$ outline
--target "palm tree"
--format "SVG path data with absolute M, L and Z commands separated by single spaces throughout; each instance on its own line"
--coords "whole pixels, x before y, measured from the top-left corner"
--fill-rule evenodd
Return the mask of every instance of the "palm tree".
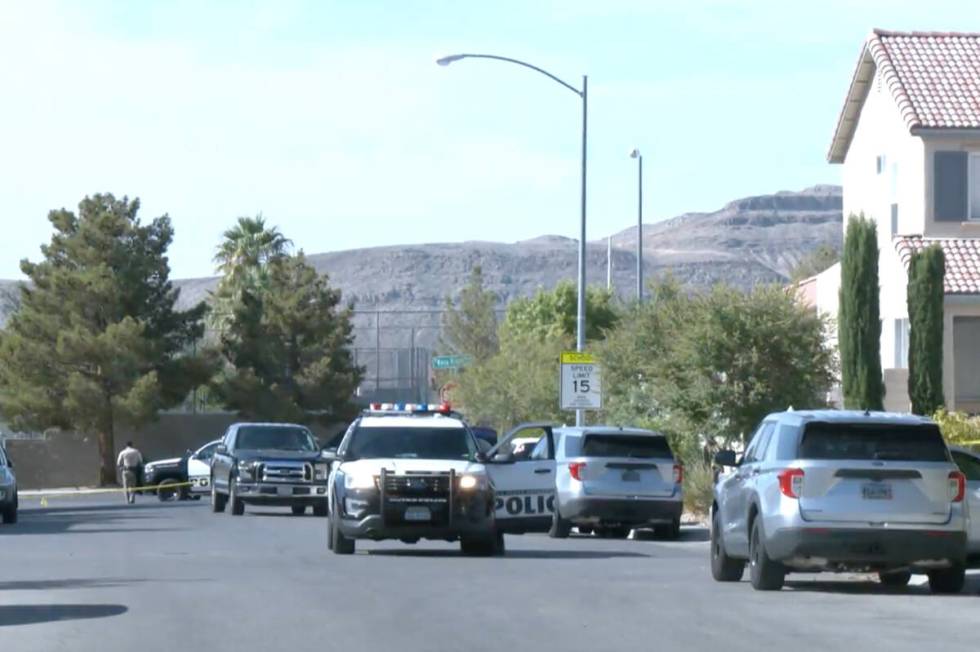
M 244 291 L 259 292 L 267 283 L 267 264 L 278 258 L 288 255 L 292 243 L 275 227 L 267 227 L 264 217 L 260 214 L 255 217 L 239 217 L 235 226 L 225 231 L 223 242 L 219 245 L 213 260 L 222 276 L 217 291 L 212 294 L 214 306 L 211 315 L 211 327 L 221 331 L 231 316 Z

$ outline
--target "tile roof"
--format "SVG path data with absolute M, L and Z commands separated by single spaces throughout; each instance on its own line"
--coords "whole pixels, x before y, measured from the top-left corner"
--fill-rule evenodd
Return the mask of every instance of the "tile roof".
M 980 129 L 980 33 L 910 32 L 894 32 L 876 29 L 865 43 L 837 124 L 828 159 L 835 163 L 843 162 L 863 105 L 874 79 L 875 71 L 880 71 L 882 83 L 886 84 L 909 129 Z
M 944 253 L 946 270 L 944 284 L 946 294 L 980 294 L 980 238 L 925 238 L 921 236 L 897 236 L 894 241 L 895 248 L 907 269 L 913 251 L 918 252 L 931 245 L 936 244 L 940 245 Z

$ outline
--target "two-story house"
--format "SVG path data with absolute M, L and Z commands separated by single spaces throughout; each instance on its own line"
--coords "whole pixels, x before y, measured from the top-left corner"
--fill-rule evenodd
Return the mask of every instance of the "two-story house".
M 843 209 L 845 221 L 850 214 L 862 214 L 876 221 L 879 238 L 880 312 L 882 322 L 881 357 L 886 387 L 886 409 L 907 411 L 910 406 L 907 389 L 909 324 L 906 300 L 907 266 L 911 253 L 934 243 L 941 245 L 946 258 L 944 352 L 944 390 L 948 408 L 980 413 L 980 34 L 936 33 L 903 33 L 875 30 L 863 46 L 832 140 L 827 160 L 843 166 Z M 820 310 L 836 318 L 840 272 L 839 264 L 817 278 L 811 291 Z

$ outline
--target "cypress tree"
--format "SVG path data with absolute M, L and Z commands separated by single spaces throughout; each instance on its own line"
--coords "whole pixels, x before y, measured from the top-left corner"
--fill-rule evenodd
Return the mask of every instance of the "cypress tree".
M 880 320 L 877 234 L 875 222 L 865 218 L 863 213 L 859 216 L 849 215 L 842 256 L 838 325 L 843 397 L 845 408 L 882 410 L 885 390 L 881 370 L 880 346 L 881 324 Z
M 944 287 L 943 283 L 945 268 L 944 254 L 939 246 L 934 245 L 912 255 L 909 266 L 907 303 L 910 325 L 908 389 L 913 413 L 923 415 L 931 415 L 944 405 L 943 384 L 943 319 Z

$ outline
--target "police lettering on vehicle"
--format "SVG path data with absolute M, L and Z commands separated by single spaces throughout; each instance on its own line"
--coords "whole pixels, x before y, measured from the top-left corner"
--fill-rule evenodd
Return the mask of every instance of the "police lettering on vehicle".
M 542 494 L 532 494 L 525 492 L 507 492 L 503 494 L 498 492 L 495 503 L 495 507 L 498 517 L 507 517 L 549 515 L 553 513 L 555 497 L 554 493 Z

